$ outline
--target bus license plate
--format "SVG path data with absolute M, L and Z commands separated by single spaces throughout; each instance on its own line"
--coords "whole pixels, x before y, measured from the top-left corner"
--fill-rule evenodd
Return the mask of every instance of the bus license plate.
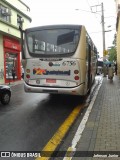
M 56 79 L 46 79 L 46 83 L 56 83 Z

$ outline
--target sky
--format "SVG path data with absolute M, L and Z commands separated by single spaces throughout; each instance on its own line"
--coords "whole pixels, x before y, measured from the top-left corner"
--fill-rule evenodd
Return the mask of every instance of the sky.
M 101 4 L 103 1 L 104 11 L 105 31 L 112 30 L 109 32 L 105 32 L 105 47 L 106 49 L 114 44 L 112 44 L 112 43 L 114 39 L 114 35 L 116 32 L 116 9 L 115 0 L 21 0 L 30 7 L 30 11 L 29 15 L 32 19 L 32 21 L 29 27 L 40 26 L 44 25 L 57 24 L 76 24 L 85 25 L 86 28 L 89 34 L 97 48 L 101 56 L 102 56 L 103 52 L 102 29 L 101 16 Z

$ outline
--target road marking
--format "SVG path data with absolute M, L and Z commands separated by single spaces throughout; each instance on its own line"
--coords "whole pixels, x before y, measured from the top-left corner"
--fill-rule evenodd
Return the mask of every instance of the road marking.
M 63 158 L 63 160 L 72 160 L 74 153 L 76 150 L 77 143 L 79 142 L 82 135 L 82 133 L 84 129 L 90 113 L 92 109 L 94 103 L 96 99 L 97 95 L 102 83 L 100 83 L 96 91 L 94 96 L 91 101 L 88 108 L 87 109 L 85 114 L 81 122 L 80 123 L 76 133 L 72 141 L 72 143 L 71 147 L 69 147 L 66 153 L 66 157 Z
M 43 149 L 42 152 L 49 151 L 50 151 L 49 154 L 49 156 L 51 156 L 53 152 L 54 152 L 57 147 L 61 142 L 64 137 L 68 131 L 69 129 L 72 125 L 75 120 L 79 114 L 84 105 L 85 104 L 82 104 L 76 107 L 75 108 L 68 117 L 63 123 L 57 131 L 49 141 Z M 51 157 L 37 157 L 36 160 L 47 160 Z

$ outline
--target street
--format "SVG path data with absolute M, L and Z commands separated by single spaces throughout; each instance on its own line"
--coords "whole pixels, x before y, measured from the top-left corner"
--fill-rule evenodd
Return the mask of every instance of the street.
M 12 95 L 10 104 L 6 106 L 0 105 L 0 151 L 38 151 L 42 150 L 45 145 L 54 134 L 59 127 L 64 121 L 75 107 L 80 103 L 79 99 L 74 97 L 68 96 L 57 95 L 51 96 L 49 94 L 29 93 L 25 93 L 24 91 L 23 84 L 18 84 L 20 85 L 14 86 L 12 88 Z

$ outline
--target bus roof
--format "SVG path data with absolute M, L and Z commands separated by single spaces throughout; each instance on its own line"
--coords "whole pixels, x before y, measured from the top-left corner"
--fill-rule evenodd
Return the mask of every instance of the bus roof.
M 24 31 L 33 31 L 43 29 L 47 29 L 60 28 L 68 28 L 68 27 L 72 29 L 74 28 L 75 29 L 80 29 L 83 25 L 75 25 L 71 24 L 73 25 L 67 24 L 61 24 L 57 25 L 49 25 L 34 27 L 28 28 Z M 86 26 L 84 26 L 84 27 L 85 27 Z

